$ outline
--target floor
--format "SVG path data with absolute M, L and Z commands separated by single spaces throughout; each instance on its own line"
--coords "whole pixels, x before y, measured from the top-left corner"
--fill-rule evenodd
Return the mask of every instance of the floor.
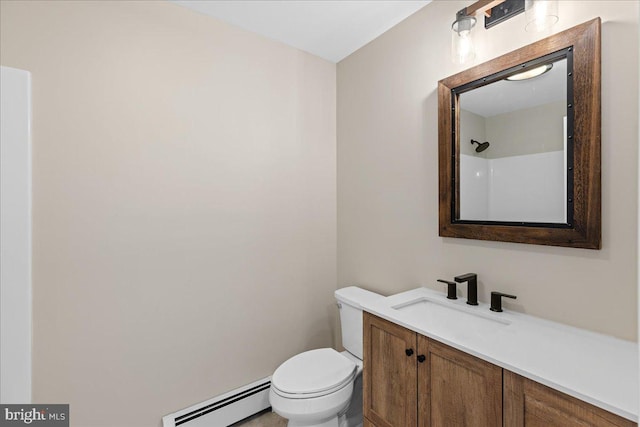
M 265 411 L 255 415 L 248 419 L 238 423 L 234 424 L 230 427 L 287 427 L 287 420 L 279 416 L 273 412 L 269 409 Z

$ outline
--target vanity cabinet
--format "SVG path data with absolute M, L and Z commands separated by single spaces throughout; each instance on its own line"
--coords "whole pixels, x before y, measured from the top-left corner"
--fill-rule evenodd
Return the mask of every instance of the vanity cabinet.
M 418 382 L 418 427 L 447 426 L 486 427 L 502 427 L 502 369 L 485 361 L 457 350 L 421 335 L 417 334 L 418 346 L 417 358 Z
M 441 426 L 500 427 L 502 423 L 502 369 L 469 355 L 432 340 L 400 326 L 369 314 L 364 313 L 364 374 L 363 381 L 365 426 L 380 427 L 422 427 Z
M 364 329 L 363 346 L 364 371 L 363 376 L 363 399 L 365 424 L 374 427 L 406 427 L 417 426 L 417 364 L 416 360 L 417 334 L 405 328 L 377 317 L 365 312 L 363 322 Z
M 453 427 L 457 426 L 474 427 L 587 427 L 625 427 L 638 425 L 630 421 L 530 380 L 369 313 L 365 312 L 363 322 L 364 329 L 363 344 L 364 373 L 363 380 L 364 427 Z
M 504 369 L 504 406 L 505 426 L 522 427 L 556 427 L 579 426 L 626 427 L 637 426 L 637 424 L 579 400 L 511 372 Z

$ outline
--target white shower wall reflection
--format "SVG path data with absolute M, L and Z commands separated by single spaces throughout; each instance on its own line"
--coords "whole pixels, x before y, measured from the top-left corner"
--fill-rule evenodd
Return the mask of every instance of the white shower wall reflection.
M 460 213 L 461 219 L 474 220 L 543 222 L 558 223 L 565 222 L 566 214 L 564 173 L 564 151 L 551 152 L 491 159 L 487 159 L 462 154 L 460 160 L 461 164 L 460 191 L 461 196 Z

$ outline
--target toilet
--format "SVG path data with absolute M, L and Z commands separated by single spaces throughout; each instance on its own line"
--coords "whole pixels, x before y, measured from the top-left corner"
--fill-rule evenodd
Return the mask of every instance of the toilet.
M 340 312 L 342 344 L 346 351 L 339 352 L 331 348 L 324 348 L 307 351 L 294 356 L 280 365 L 272 375 L 269 398 L 273 411 L 288 420 L 288 427 L 362 427 L 362 371 L 363 333 L 361 304 L 379 299 L 381 295 L 353 286 L 337 290 L 335 294 Z

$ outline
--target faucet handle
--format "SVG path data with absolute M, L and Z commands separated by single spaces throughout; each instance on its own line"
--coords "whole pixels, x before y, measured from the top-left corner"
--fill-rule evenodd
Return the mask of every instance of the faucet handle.
M 491 294 L 491 303 L 490 310 L 496 312 L 502 312 L 502 297 L 508 297 L 506 298 L 516 299 L 517 297 L 513 295 L 502 293 L 503 292 L 492 291 Z
M 447 298 L 448 299 L 457 299 L 457 286 L 456 282 L 453 282 L 441 279 L 437 279 L 438 282 L 446 283 L 448 285 Z

